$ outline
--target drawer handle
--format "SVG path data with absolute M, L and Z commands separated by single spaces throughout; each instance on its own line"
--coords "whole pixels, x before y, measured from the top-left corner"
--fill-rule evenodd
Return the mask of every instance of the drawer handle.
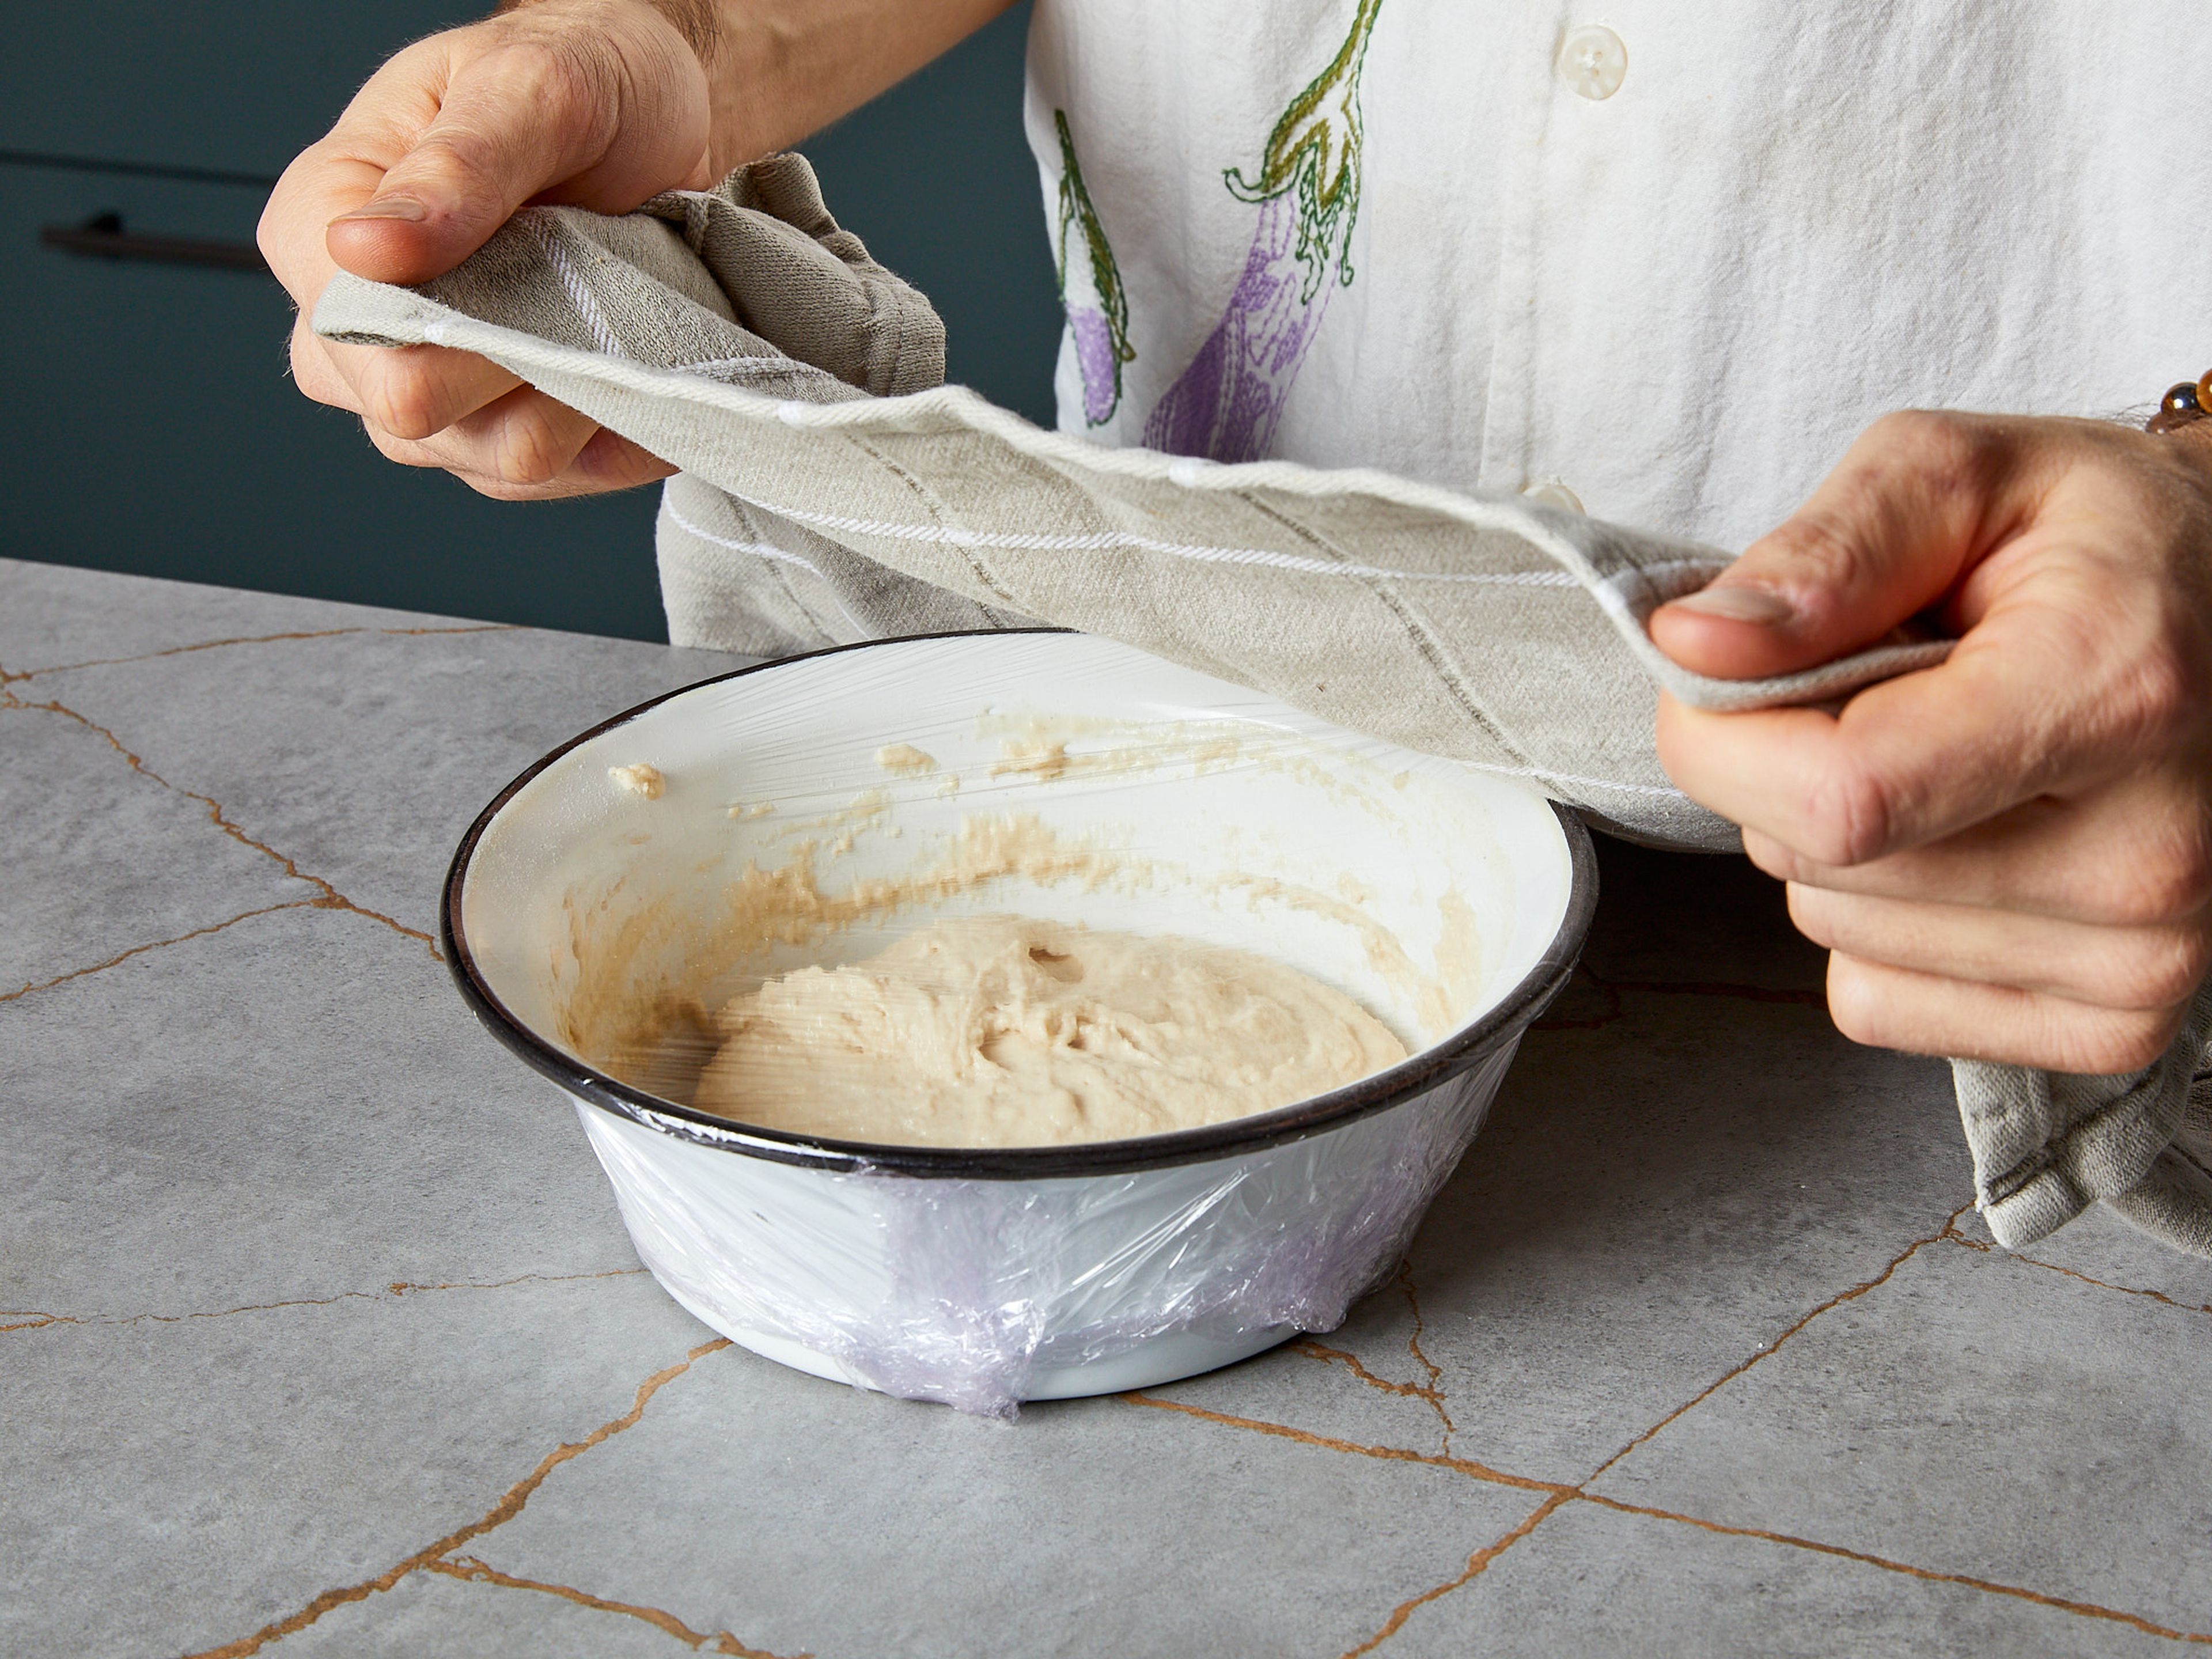
M 46 225 L 40 230 L 40 241 L 46 246 L 76 253 L 102 258 L 267 272 L 268 268 L 258 247 L 252 243 L 138 234 L 128 230 L 119 212 L 100 213 L 77 225 Z

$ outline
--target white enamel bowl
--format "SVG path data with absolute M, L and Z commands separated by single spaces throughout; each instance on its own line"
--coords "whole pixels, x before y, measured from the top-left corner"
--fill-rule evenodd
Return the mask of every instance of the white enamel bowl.
M 1572 817 L 1504 779 L 1346 732 L 1265 696 L 1096 637 L 1022 631 L 880 641 L 766 665 L 672 693 L 562 745 L 501 793 L 462 841 L 442 908 L 449 959 L 464 994 L 494 1033 L 573 1097 L 645 1264 L 689 1310 L 748 1349 L 822 1376 L 977 1409 L 1150 1385 L 1231 1363 L 1305 1329 L 1327 1329 L 1393 1268 L 1431 1199 L 1469 1145 L 1522 1032 L 1570 974 L 1596 897 L 1588 835 Z M 685 1104 L 699 1043 L 653 1045 L 653 1024 L 686 996 L 710 1008 L 771 972 L 858 958 L 943 915 L 1009 912 L 1234 945 L 1285 962 L 1355 996 L 1407 1042 L 1408 1061 L 1333 1093 L 1228 1123 L 1157 1137 L 1044 1148 L 972 1149 L 859 1145 L 746 1127 Z M 810 869 L 825 896 L 945 867 L 964 825 L 1024 821 L 1063 853 L 829 930 L 793 927 L 791 942 L 747 952 L 730 896 L 744 872 Z M 641 762 L 665 780 L 650 799 L 610 776 Z M 896 772 L 878 758 L 896 744 L 932 758 Z

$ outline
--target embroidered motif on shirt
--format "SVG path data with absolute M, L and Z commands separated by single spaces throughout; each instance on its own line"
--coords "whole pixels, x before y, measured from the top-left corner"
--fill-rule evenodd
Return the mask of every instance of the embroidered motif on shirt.
M 1267 139 L 1255 179 L 1232 167 L 1223 173 L 1225 185 L 1238 200 L 1259 204 L 1260 213 L 1245 266 L 1218 324 L 1147 419 L 1144 442 L 1152 448 L 1228 462 L 1254 460 L 1268 453 L 1280 414 L 1334 288 L 1353 281 L 1349 246 L 1358 209 L 1362 126 L 1358 92 L 1364 57 L 1382 0 L 1359 0 L 1351 31 L 1331 64 L 1289 104 Z
M 1103 423 L 1113 416 L 1121 397 L 1121 367 L 1136 356 L 1128 337 L 1128 304 L 1112 251 L 1082 177 L 1065 111 L 1055 110 L 1054 118 L 1062 156 L 1055 251 L 1059 288 L 1083 385 L 1085 420 L 1091 427 Z

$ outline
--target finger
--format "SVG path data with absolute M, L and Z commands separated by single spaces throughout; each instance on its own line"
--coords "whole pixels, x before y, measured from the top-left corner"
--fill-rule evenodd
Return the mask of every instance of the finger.
M 1827 661 L 1875 641 L 1944 595 L 1966 569 L 2023 522 L 2046 477 L 2019 465 L 2021 451 L 2007 423 L 1978 417 L 1915 412 L 1890 416 L 1868 429 L 1796 515 L 1750 548 L 1710 586 L 1660 608 L 1650 620 L 1651 639 L 1684 667 L 1717 678 L 1743 678 L 1790 672 Z
M 672 476 L 679 469 L 655 457 L 630 441 L 600 428 L 566 469 L 540 484 L 521 486 L 495 477 L 457 473 L 474 491 L 494 499 L 508 501 L 557 500 L 618 492 Z
M 2102 927 L 2177 925 L 2202 915 L 2212 906 L 2212 808 L 2183 783 L 2147 776 L 2070 804 L 2045 797 L 1945 839 L 1860 864 L 1836 865 L 1813 859 L 1756 829 L 1745 830 L 1745 849 L 1759 866 L 1779 879 L 1841 892 L 2007 910 Z
M 451 458 L 449 463 L 459 470 L 526 489 L 545 485 L 564 472 L 599 427 L 591 418 L 534 389 L 525 386 L 457 422 L 427 446 Z
M 1965 981 L 1868 962 L 1836 951 L 1832 953 L 1827 985 L 1831 1015 L 1839 1030 L 1855 1042 L 1920 1054 L 2040 1067 L 2057 1072 L 2100 1075 L 2134 1072 L 2159 1059 L 2179 1030 L 2185 1009 L 2155 1013 L 2095 1007 L 2035 992 Z
M 463 481 L 481 494 L 501 501 L 548 501 L 616 492 L 672 476 L 678 470 L 628 440 L 602 428 L 595 430 L 570 463 L 551 477 L 536 483 L 517 483 L 504 477 L 462 474 Z
M 480 494 L 507 501 L 556 499 L 623 489 L 671 475 L 676 469 L 629 441 L 594 426 L 587 418 L 536 391 L 526 388 L 432 439 L 420 441 L 400 440 L 365 423 L 366 432 L 380 453 L 401 465 L 449 471 Z
M 428 83 L 436 110 L 398 155 L 390 155 L 388 125 L 380 115 L 356 133 L 343 122 L 326 143 L 385 165 L 371 195 L 331 221 L 325 241 L 337 264 L 372 280 L 416 284 L 445 272 L 477 249 L 524 204 L 544 197 L 621 213 L 673 182 L 691 182 L 704 163 L 708 134 L 703 75 L 672 30 L 665 40 L 583 43 L 573 34 L 509 37 L 444 66 L 447 73 Z M 465 32 L 452 38 L 456 56 L 472 44 Z
M 294 377 L 301 390 L 312 399 L 355 412 L 394 436 L 417 441 L 428 437 L 513 391 L 522 383 L 514 374 L 475 355 L 435 347 L 368 348 L 320 339 L 305 318 L 295 320 L 291 345 Z
M 303 394 L 317 403 L 358 414 L 357 400 L 351 386 L 332 364 L 325 343 L 314 334 L 303 318 L 295 320 L 289 343 L 289 365 L 294 383 Z
M 2123 1011 L 2162 1012 L 2188 1002 L 2212 963 L 2212 943 L 2204 927 L 2104 927 L 1997 910 L 1839 893 L 1791 882 L 1787 889 L 1791 919 L 1801 933 L 1814 943 L 1863 961 L 1941 977 L 2039 993 L 2089 1006 Z
M 1946 836 L 2045 793 L 2078 798 L 2169 748 L 2177 713 L 2190 697 L 2183 676 L 2158 671 L 2172 655 L 2165 641 L 2140 638 L 2136 596 L 2124 582 L 2086 597 L 2078 571 L 2052 562 L 2006 589 L 1944 663 L 1862 690 L 1838 715 L 1802 708 L 1723 714 L 1692 708 L 1662 693 L 1656 734 L 1662 763 L 1686 793 L 1731 821 L 1761 830 L 1822 864 L 1852 865 Z
M 575 483 L 577 494 L 625 489 L 673 476 L 680 469 L 629 440 L 602 427 L 589 441 L 562 478 Z
M 509 395 L 524 383 L 511 372 L 475 354 L 429 345 L 371 349 L 332 341 L 326 343 L 334 366 L 353 383 L 360 413 L 397 436 L 427 439 Z

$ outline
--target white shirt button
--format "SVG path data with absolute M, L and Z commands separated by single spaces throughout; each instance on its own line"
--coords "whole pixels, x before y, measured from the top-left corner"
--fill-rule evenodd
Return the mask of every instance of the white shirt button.
M 1534 482 L 1523 486 L 1521 494 L 1530 500 L 1579 514 L 1586 512 L 1578 496 L 1563 482 L 1554 477 Z
M 1612 29 L 1601 25 L 1587 25 L 1570 30 L 1562 44 L 1555 67 L 1560 77 L 1578 95 L 1595 101 L 1608 99 L 1619 89 L 1626 74 L 1627 57 L 1624 43 Z

